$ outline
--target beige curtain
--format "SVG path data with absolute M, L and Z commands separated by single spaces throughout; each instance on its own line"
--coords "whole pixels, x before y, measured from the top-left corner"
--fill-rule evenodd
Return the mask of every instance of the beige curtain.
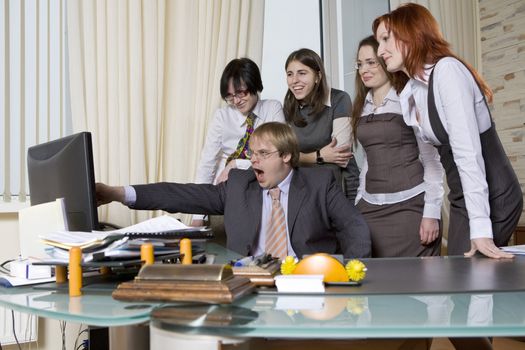
M 264 2 L 256 0 L 131 0 L 127 1 L 105 0 L 72 0 L 67 3 L 71 105 L 75 131 L 87 130 L 92 132 L 96 175 L 97 181 L 118 185 L 166 181 L 189 182 L 193 180 L 208 123 L 214 110 L 220 106 L 219 79 L 225 64 L 233 58 L 245 56 L 260 64 L 262 53 L 262 35 Z M 149 218 L 154 213 L 131 211 L 118 203 L 99 209 L 100 220 L 126 225 Z

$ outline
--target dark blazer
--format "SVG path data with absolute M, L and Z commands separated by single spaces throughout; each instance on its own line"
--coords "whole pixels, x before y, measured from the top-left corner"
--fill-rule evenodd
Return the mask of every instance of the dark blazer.
M 371 253 L 371 243 L 369 231 L 365 221 L 353 204 L 344 195 L 340 186 L 336 183 L 331 170 L 320 168 L 296 168 L 291 181 L 288 202 L 288 225 L 292 246 L 298 257 L 319 252 L 333 253 L 342 253 L 346 258 L 355 257 L 369 257 Z M 244 170 L 234 169 L 230 171 L 228 181 L 218 185 L 163 183 L 132 186 L 136 189 L 137 199 L 133 209 L 162 210 L 170 212 L 177 212 L 219 215 L 223 214 L 228 248 L 244 255 L 249 255 L 257 246 L 262 214 L 262 190 L 255 177 L 253 170 Z

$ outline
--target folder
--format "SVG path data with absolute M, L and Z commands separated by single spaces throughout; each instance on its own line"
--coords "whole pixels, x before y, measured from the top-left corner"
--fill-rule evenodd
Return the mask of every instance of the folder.
M 46 233 L 67 230 L 67 221 L 65 211 L 64 199 L 60 198 L 52 202 L 44 203 L 28 207 L 20 210 L 19 215 L 20 252 L 23 258 L 33 258 L 39 260 L 48 258 L 45 250 L 45 246 L 41 241 L 39 236 Z

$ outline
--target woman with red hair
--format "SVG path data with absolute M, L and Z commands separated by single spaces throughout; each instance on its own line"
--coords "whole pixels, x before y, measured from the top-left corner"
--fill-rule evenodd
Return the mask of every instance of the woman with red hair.
M 376 19 L 373 24 L 373 31 L 379 43 L 378 55 L 384 59 L 388 72 L 404 72 L 410 79 L 400 95 L 403 117 L 408 125 L 419 129 L 422 140 L 437 147 L 447 176 L 447 181 L 450 188 L 449 200 L 451 204 L 448 240 L 448 254 L 472 256 L 478 251 L 491 258 L 509 258 L 513 256 L 497 248 L 507 244 L 518 222 L 522 211 L 523 201 L 520 185 L 497 135 L 486 100 L 492 102 L 493 93 L 476 71 L 452 52 L 447 41 L 443 38 L 436 20 L 426 8 L 418 4 L 408 3 Z

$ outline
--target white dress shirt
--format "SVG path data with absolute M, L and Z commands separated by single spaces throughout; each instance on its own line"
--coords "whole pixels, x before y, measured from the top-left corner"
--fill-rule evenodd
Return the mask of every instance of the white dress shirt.
M 246 117 L 234 107 L 228 106 L 218 109 L 214 114 L 208 130 L 205 143 L 201 153 L 201 157 L 197 169 L 195 183 L 204 183 L 215 184 L 218 177 L 225 167 L 227 158 L 234 153 L 241 138 L 245 135 L 246 129 Z M 281 103 L 275 100 L 259 100 L 254 108 L 253 112 L 256 116 L 254 124 L 254 129 L 267 122 L 275 121 L 284 123 L 285 121 Z M 251 162 L 247 159 L 235 159 L 236 168 L 243 169 L 247 169 L 251 167 Z M 203 219 L 204 215 L 194 215 L 193 219 Z
M 266 245 L 266 234 L 271 216 L 272 208 L 272 200 L 268 189 L 264 189 L 262 194 L 263 200 L 261 222 L 258 243 L 253 255 L 256 256 L 264 253 Z M 291 243 L 288 225 L 288 201 L 290 184 L 293 174 L 293 170 L 291 170 L 287 177 L 282 182 L 278 184 L 280 191 L 280 202 L 285 214 L 286 229 L 287 235 L 287 245 L 288 255 L 296 256 L 296 255 L 292 248 Z
M 419 130 L 418 136 L 425 142 L 435 145 L 440 145 L 431 127 L 428 112 L 428 80 L 431 72 L 434 68 L 433 87 L 435 102 L 440 119 L 448 135 L 455 162 L 459 172 L 469 218 L 471 239 L 484 237 L 492 238 L 492 229 L 484 160 L 481 147 L 480 134 L 489 129 L 491 125 L 491 119 L 482 94 L 469 70 L 458 60 L 451 57 L 441 59 L 434 67 L 427 66 L 422 80 L 418 78 L 411 78 L 400 95 L 401 106 L 405 122 Z M 416 120 L 419 113 L 420 121 Z
M 416 196 L 425 191 L 425 201 L 423 217 L 440 219 L 442 200 L 444 194 L 443 185 L 443 169 L 440 162 L 440 157 L 435 147 L 432 145 L 422 142 L 420 137 L 416 137 L 419 131 L 415 126 L 411 125 L 415 133 L 420 155 L 420 159 L 424 169 L 423 183 L 412 188 L 399 192 L 380 194 L 371 194 L 366 191 L 366 174 L 368 170 L 368 164 L 366 154 L 364 151 L 363 164 L 360 175 L 360 181 L 358 191 L 355 201 L 356 205 L 361 198 L 372 204 L 377 205 L 392 204 L 404 201 Z M 402 114 L 399 95 L 391 87 L 380 106 L 375 107 L 371 90 L 367 94 L 361 117 L 369 115 L 373 113 L 379 114 L 388 113 Z

